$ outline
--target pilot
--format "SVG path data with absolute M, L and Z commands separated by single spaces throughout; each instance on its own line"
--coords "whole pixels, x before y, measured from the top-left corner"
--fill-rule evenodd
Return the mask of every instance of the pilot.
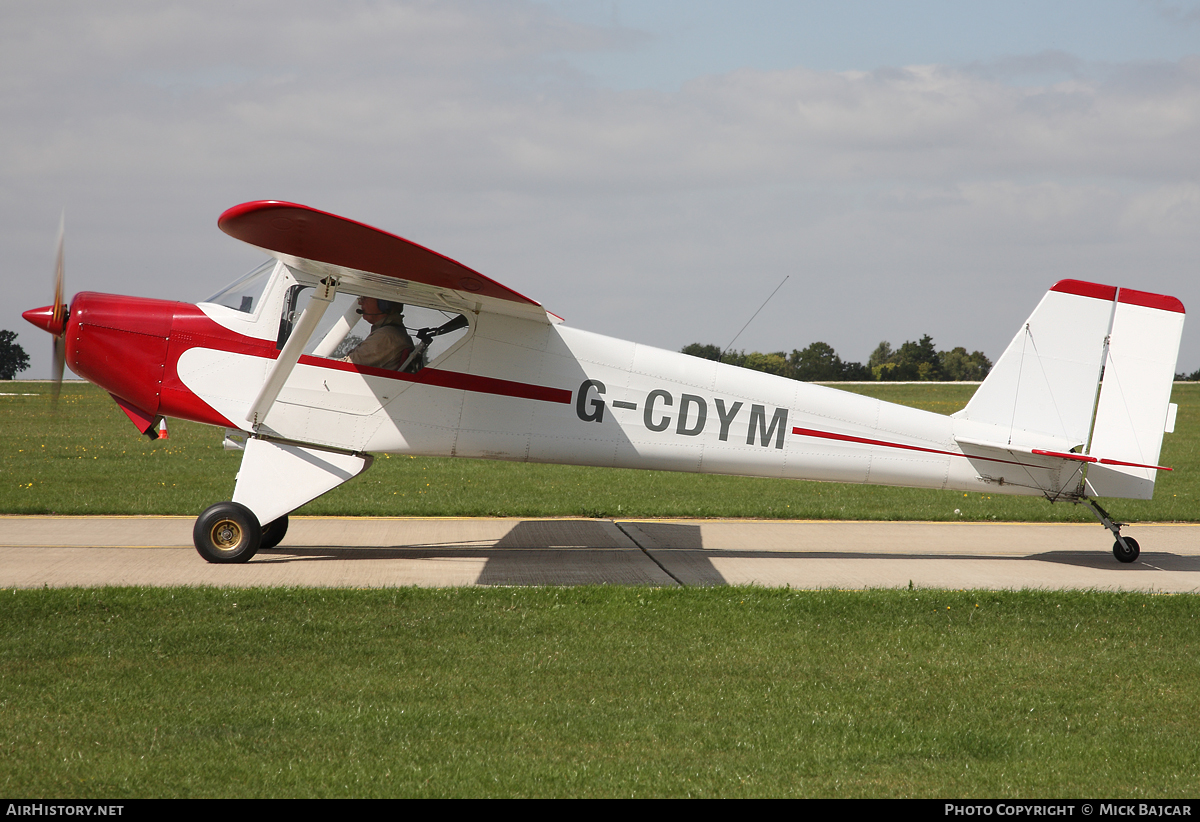
M 399 370 L 414 349 L 414 342 L 404 327 L 403 304 L 361 296 L 359 313 L 371 326 L 370 334 L 341 360 L 355 364 L 393 370 Z

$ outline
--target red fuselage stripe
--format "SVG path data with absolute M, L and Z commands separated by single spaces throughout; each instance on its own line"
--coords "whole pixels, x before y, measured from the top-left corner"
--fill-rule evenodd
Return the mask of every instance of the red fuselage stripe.
M 346 371 L 446 388 L 564 404 L 571 403 L 572 392 L 568 390 L 463 373 L 426 368 L 414 374 L 393 371 L 304 355 L 299 359 L 301 364 L 330 369 Z
M 983 460 L 1030 467 L 1043 467 L 1020 462 L 966 454 L 905 444 L 810 429 L 794 427 L 792 433 L 796 435 L 835 440 L 875 446 L 923 452 L 949 456 Z M 1169 467 L 1127 462 L 1110 459 L 1098 459 L 1091 456 L 1037 449 L 1030 449 L 1034 454 L 1068 460 L 1107 465 L 1117 465 L 1171 471 Z
M 836 433 L 798 427 L 794 427 L 792 433 L 798 435 L 819 438 L 830 439 L 861 444 L 871 445 L 952 456 L 963 456 L 954 452 L 871 439 Z
M 923 452 L 954 457 L 958 457 L 983 460 L 1006 464 L 1030 467 L 1044 467 L 1013 460 L 1006 460 L 989 457 L 969 455 L 961 453 L 885 441 L 852 436 L 830 432 L 795 427 L 792 432 L 797 435 L 836 440 L 882 447 Z

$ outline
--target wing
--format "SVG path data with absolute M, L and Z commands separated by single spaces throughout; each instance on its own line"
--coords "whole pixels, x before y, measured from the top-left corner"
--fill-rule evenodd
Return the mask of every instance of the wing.
M 466 311 L 489 311 L 549 322 L 561 321 L 536 302 L 455 261 L 408 240 L 361 223 L 301 205 L 277 201 L 254 201 L 235 206 L 222 213 L 217 225 L 228 235 L 264 250 L 293 269 L 318 279 L 334 275 L 347 290 L 404 302 L 418 302 L 405 296 L 412 294 Z

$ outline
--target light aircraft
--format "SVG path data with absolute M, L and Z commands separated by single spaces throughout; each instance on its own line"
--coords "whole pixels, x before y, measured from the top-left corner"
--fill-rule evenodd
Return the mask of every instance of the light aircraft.
M 1095 501 L 1096 497 L 1149 499 L 1156 479 L 1163 433 L 1173 430 L 1175 411 L 1170 396 L 1185 307 L 1173 297 L 1073 280 L 1059 281 L 1047 292 L 965 408 L 947 416 L 574 329 L 540 304 L 453 260 L 395 235 L 302 205 L 258 200 L 230 208 L 217 221 L 224 233 L 266 251 L 271 260 L 204 302 L 196 304 L 85 292 L 66 304 L 62 298 L 61 253 L 54 305 L 24 312 L 25 318 L 55 336 L 57 380 L 65 360 L 74 372 L 108 391 L 140 432 L 153 438 L 162 418 L 178 418 L 225 427 L 227 447 L 245 448 L 231 501 L 214 504 L 200 515 L 194 527 L 195 547 L 209 563 L 242 563 L 284 538 L 289 512 L 367 470 L 377 452 L 649 469 L 1021 494 L 1086 504 L 1115 537 L 1114 556 L 1133 563 L 1140 549 Z M 360 296 L 404 303 L 409 326 L 421 311 L 433 321 L 416 332 L 420 352 L 401 372 L 356 365 L 330 357 L 355 326 Z

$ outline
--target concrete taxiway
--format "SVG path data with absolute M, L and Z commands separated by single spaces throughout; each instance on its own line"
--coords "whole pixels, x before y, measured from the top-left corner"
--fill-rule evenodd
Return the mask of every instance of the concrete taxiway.
M 753 585 L 851 589 L 906 586 L 991 589 L 1052 588 L 1193 592 L 1200 590 L 1200 525 L 1142 524 L 1125 530 L 1143 546 L 1140 559 L 1129 566 L 1117 563 L 1110 550 L 1112 539 L 1099 525 L 946 523 L 450 518 L 294 518 L 285 542 L 242 565 L 209 565 L 191 547 L 191 517 L 0 517 L 0 587 L 155 585 L 378 587 L 492 585 Z

